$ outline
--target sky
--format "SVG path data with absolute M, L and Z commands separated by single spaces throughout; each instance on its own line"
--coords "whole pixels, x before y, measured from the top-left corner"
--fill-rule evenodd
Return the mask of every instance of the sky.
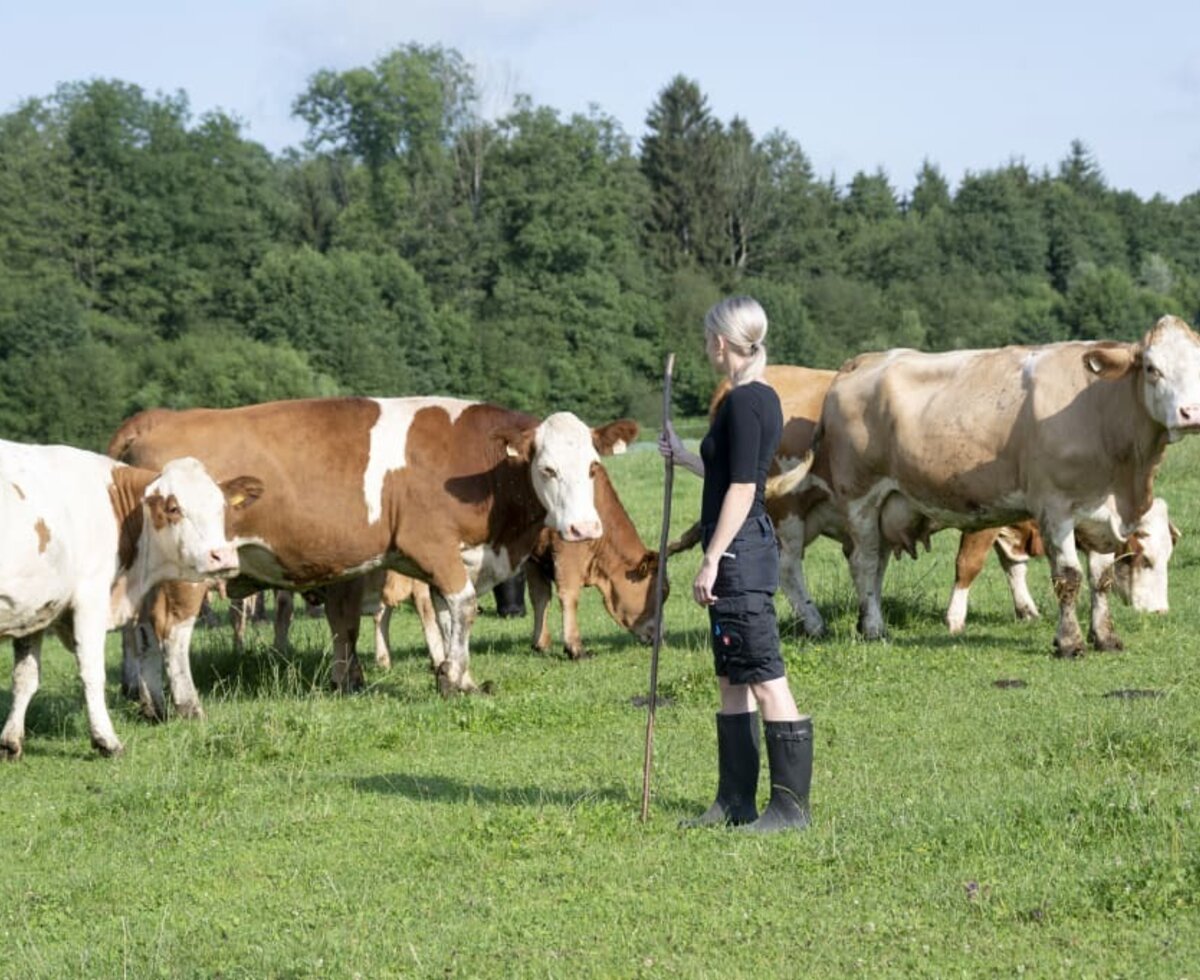
M 568 115 L 594 107 L 615 118 L 637 146 L 658 93 L 679 73 L 698 83 L 717 119 L 744 118 L 757 137 L 778 128 L 801 144 L 819 177 L 846 185 L 856 172 L 884 171 L 899 194 L 908 193 L 924 160 L 935 164 L 954 187 L 965 175 L 1022 161 L 1036 172 L 1055 171 L 1076 138 L 1088 147 L 1110 187 L 1175 200 L 1200 190 L 1200 0 L 1006 0 L 1002 3 L 961 0 L 735 0 L 223 0 L 39 0 L 0 0 L 0 113 L 12 111 L 25 98 L 50 96 L 59 83 L 106 77 L 138 85 L 149 95 L 185 91 L 195 117 L 217 108 L 242 120 L 245 134 L 276 153 L 303 140 L 304 125 L 291 117 L 291 105 L 316 71 L 368 67 L 390 50 L 412 42 L 456 49 L 474 68 L 488 108 L 499 114 L 518 92 Z

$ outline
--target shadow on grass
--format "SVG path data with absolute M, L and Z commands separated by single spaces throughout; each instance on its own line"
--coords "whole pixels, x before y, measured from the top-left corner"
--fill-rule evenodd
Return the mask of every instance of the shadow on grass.
M 551 790 L 538 786 L 491 786 L 435 775 L 417 775 L 405 773 L 393 773 L 352 779 L 351 785 L 359 792 L 402 796 L 413 800 L 455 803 L 473 802 L 489 806 L 524 806 L 540 804 L 567 807 L 573 807 L 584 801 L 601 801 L 617 803 L 632 803 L 632 795 L 622 787 L 612 785 L 575 791 Z
M 613 784 L 576 790 L 550 789 L 536 785 L 516 786 L 494 786 L 472 783 L 437 775 L 417 775 L 406 773 L 391 773 L 353 779 L 350 784 L 357 792 L 401 796 L 418 802 L 465 803 L 471 802 L 488 807 L 554 806 L 569 809 L 595 802 L 611 803 L 635 808 L 640 807 L 640 793 L 636 796 L 625 788 Z M 707 806 L 707 801 L 654 795 L 653 800 L 655 808 L 682 816 L 700 812 Z

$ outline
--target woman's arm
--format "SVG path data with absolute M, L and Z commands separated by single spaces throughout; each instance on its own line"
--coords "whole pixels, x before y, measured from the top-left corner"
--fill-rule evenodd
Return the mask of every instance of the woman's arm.
M 718 597 L 712 593 L 720 560 L 748 516 L 755 498 L 756 488 L 755 483 L 733 483 L 729 487 L 723 499 L 716 527 L 706 550 L 699 570 L 693 584 L 694 599 L 701 605 L 711 605 Z

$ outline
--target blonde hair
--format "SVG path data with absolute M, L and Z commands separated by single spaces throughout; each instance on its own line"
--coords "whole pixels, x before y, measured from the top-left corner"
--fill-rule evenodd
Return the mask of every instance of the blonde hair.
M 715 304 L 706 315 L 704 323 L 706 331 L 723 337 L 736 353 L 747 359 L 739 370 L 730 376 L 735 385 L 757 378 L 766 366 L 767 356 L 765 341 L 768 325 L 766 313 L 756 300 L 748 296 L 734 296 Z

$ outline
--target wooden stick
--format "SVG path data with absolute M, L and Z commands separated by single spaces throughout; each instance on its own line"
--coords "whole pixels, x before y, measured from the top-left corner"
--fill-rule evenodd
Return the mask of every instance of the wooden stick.
M 647 821 L 649 811 L 650 777 L 653 755 L 654 726 L 656 713 L 658 664 L 663 632 L 663 602 L 666 574 L 666 551 L 669 537 L 674 465 L 673 459 L 665 458 L 664 493 L 658 564 L 655 586 L 655 601 L 656 617 L 651 658 L 648 711 L 645 744 L 641 817 L 643 823 Z M 667 355 L 664 374 L 663 393 L 663 431 L 667 429 L 671 416 L 671 383 L 675 356 L 673 352 Z

